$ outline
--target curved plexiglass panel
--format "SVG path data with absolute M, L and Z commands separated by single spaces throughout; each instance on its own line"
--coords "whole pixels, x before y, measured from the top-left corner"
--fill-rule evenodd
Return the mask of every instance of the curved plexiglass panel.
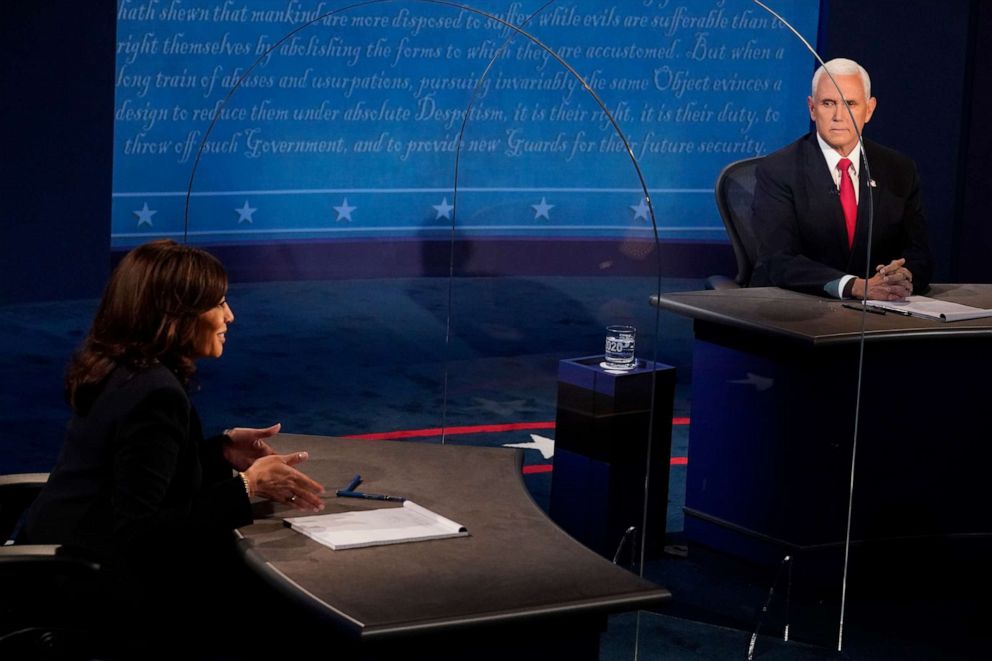
M 279 348 L 275 355 L 293 373 L 303 373 L 317 399 L 295 406 L 283 400 L 283 416 L 333 435 L 369 431 L 373 437 L 432 442 L 519 447 L 526 453 L 525 477 L 540 506 L 549 509 L 548 474 L 554 454 L 558 359 L 602 354 L 606 324 L 632 321 L 629 311 L 596 321 L 562 293 L 576 288 L 546 282 L 576 269 L 609 269 L 610 253 L 593 263 L 577 254 L 533 270 L 521 263 L 561 252 L 559 234 L 576 237 L 588 253 L 594 236 L 611 227 L 642 275 L 624 299 L 602 292 L 581 304 L 599 308 L 603 303 L 640 310 L 641 355 L 654 344 L 654 316 L 646 297 L 657 292 L 657 255 L 648 197 L 627 154 L 622 183 L 603 186 L 588 174 L 613 170 L 613 164 L 583 162 L 582 153 L 614 130 L 605 110 L 575 110 L 586 118 L 575 135 L 562 131 L 561 89 L 580 106 L 581 85 L 560 61 L 549 67 L 547 51 L 514 30 L 509 18 L 440 3 L 370 3 L 322 18 L 289 37 L 249 74 L 219 112 L 207 146 L 219 132 L 251 138 L 252 175 L 262 184 L 243 187 L 268 198 L 289 197 L 270 206 L 280 217 L 276 226 L 259 227 L 261 204 L 246 198 L 237 210 L 239 225 L 251 225 L 232 252 L 257 250 L 248 237 L 265 233 L 284 255 L 282 264 L 270 256 L 258 268 L 279 265 L 304 270 L 309 249 L 317 260 L 333 255 L 363 264 L 379 277 L 352 284 L 353 292 L 379 303 L 394 290 L 397 305 L 361 305 L 360 311 L 320 303 L 320 298 L 341 291 L 341 285 L 319 278 L 279 290 L 281 309 L 296 298 L 286 322 L 313 330 L 306 353 Z M 283 106 L 259 77 L 305 80 L 310 69 L 323 80 L 378 80 L 377 67 L 387 67 L 391 82 L 357 92 L 335 88 L 308 94 L 328 112 L 321 137 L 331 151 L 314 158 L 303 145 L 314 130 L 280 112 L 303 103 L 293 94 Z M 626 557 L 636 557 L 642 536 L 646 445 L 650 416 L 651 370 L 641 369 L 638 425 L 629 451 L 622 516 L 637 523 L 638 535 L 605 534 L 611 547 L 624 540 Z M 200 182 L 224 181 L 232 161 L 203 150 L 191 189 L 186 238 L 210 243 L 212 190 Z M 581 198 L 569 209 L 545 196 L 583 186 L 623 195 L 620 218 L 591 225 L 581 217 Z M 343 50 L 361 43 L 362 62 L 311 62 L 288 45 L 330 39 Z M 266 351 L 284 333 L 268 329 L 252 352 Z M 236 107 L 246 110 L 240 116 L 272 119 L 260 129 L 238 123 Z M 572 217 L 573 228 L 563 231 L 550 220 L 555 209 Z M 545 126 L 527 127 L 521 120 L 531 112 L 544 115 Z M 328 374 L 350 373 L 340 392 Z M 316 198 L 317 212 L 293 199 L 302 195 Z M 498 54 L 504 43 L 514 65 L 507 70 Z M 651 514 L 664 516 L 664 490 Z M 361 275 L 356 266 L 346 266 L 338 274 Z M 484 79 L 480 75 L 494 57 L 497 65 Z M 552 175 L 535 186 L 537 169 Z M 344 432 L 332 429 L 344 413 Z M 217 381 L 233 377 L 218 367 Z M 554 138 L 544 138 L 548 128 L 558 125 Z M 354 350 L 339 351 L 349 336 Z M 394 273 L 409 260 L 409 274 Z M 667 449 L 657 461 L 667 469 Z M 364 78 L 349 67 L 365 66 Z M 548 158 L 566 150 L 565 161 Z M 577 140 L 587 125 L 590 138 Z M 341 194 L 340 202 L 320 198 Z

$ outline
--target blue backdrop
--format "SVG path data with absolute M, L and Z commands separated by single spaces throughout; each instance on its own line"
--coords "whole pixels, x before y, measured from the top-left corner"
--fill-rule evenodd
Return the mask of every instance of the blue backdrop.
M 209 243 L 447 235 L 453 221 L 460 236 L 650 236 L 651 226 L 637 174 L 604 110 L 573 74 L 547 51 L 499 21 L 521 25 L 578 72 L 618 122 L 642 168 L 663 238 L 720 239 L 724 233 L 711 196 L 717 172 L 729 161 L 774 150 L 808 130 L 804 101 L 814 62 L 791 33 L 749 0 L 671 0 L 526 2 L 475 1 L 478 11 L 439 2 L 389 0 L 350 7 L 342 2 L 203 0 L 121 0 L 118 6 L 112 242 L 119 249 L 158 236 L 182 235 L 186 188 L 202 142 L 215 116 L 192 186 L 189 228 L 194 241 Z M 773 6 L 810 39 L 816 34 L 819 2 L 781 0 Z M 457 210 L 455 192 L 456 146 L 467 111 L 458 167 Z M 475 87 L 493 58 L 495 62 L 472 99 Z

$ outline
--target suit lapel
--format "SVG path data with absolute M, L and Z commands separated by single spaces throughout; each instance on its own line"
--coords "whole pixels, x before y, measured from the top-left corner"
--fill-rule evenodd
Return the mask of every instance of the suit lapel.
M 868 231 L 870 218 L 877 218 L 880 196 L 880 190 L 876 187 L 871 187 L 872 180 L 868 175 L 868 169 L 865 165 L 866 159 L 870 164 L 871 160 L 867 153 L 869 144 L 865 141 L 862 147 L 859 182 L 859 199 L 857 224 L 853 248 L 848 272 L 862 274 L 868 257 Z M 875 214 L 869 214 L 869 199 Z
M 816 215 L 816 222 L 829 229 L 825 234 L 829 237 L 831 253 L 835 256 L 835 263 L 843 263 L 848 260 L 850 252 L 848 247 L 846 223 L 836 185 L 828 168 L 814 130 L 804 144 L 804 153 L 807 190 L 810 194 L 811 204 L 811 213 Z

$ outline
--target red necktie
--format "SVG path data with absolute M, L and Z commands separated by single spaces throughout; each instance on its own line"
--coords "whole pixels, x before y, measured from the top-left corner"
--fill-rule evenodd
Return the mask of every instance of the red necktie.
M 848 240 L 849 250 L 853 244 L 857 217 L 857 201 L 853 184 L 849 172 L 851 165 L 851 161 L 846 158 L 842 158 L 838 163 L 837 167 L 840 171 L 840 188 L 839 192 L 840 200 L 845 218 Z

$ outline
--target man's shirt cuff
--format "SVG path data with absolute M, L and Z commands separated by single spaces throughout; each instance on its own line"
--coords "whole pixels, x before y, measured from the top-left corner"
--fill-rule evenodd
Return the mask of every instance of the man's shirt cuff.
M 851 275 L 846 275 L 842 277 L 829 282 L 824 285 L 824 289 L 827 294 L 835 298 L 844 298 L 843 294 L 848 283 L 857 276 Z

